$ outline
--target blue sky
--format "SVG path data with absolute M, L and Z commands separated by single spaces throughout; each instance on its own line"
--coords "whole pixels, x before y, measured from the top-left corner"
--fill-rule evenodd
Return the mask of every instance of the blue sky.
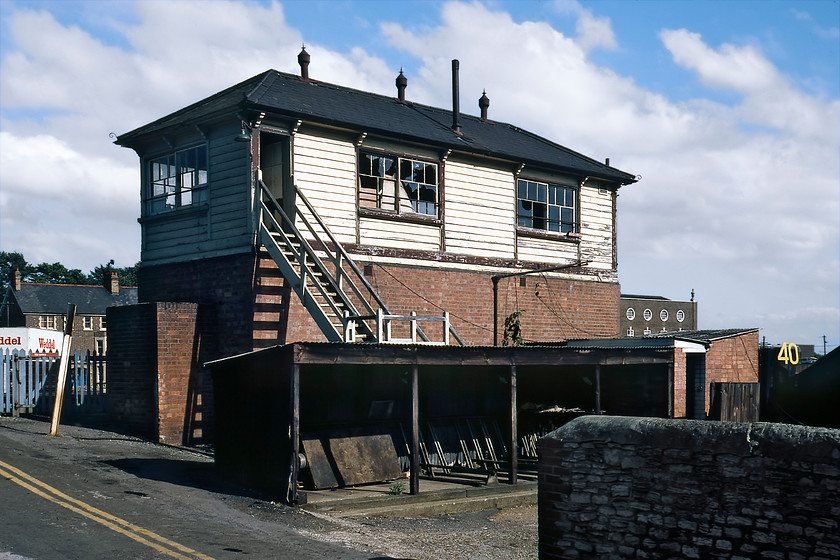
M 475 102 L 485 88 L 491 100 L 490 118 L 510 122 L 642 177 L 637 184 L 622 189 L 619 199 L 619 272 L 623 291 L 684 299 L 696 290 L 701 328 L 758 327 L 769 342 L 840 343 L 840 3 L 836 1 L 575 1 L 397 2 L 375 1 L 200 2 L 166 1 L 23 2 L 0 0 L 0 251 L 22 251 L 30 262 L 57 261 L 86 271 L 112 258 L 121 266 L 139 259 L 139 170 L 136 154 L 114 146 L 108 134 L 126 132 L 268 68 L 297 72 L 296 55 L 303 42 L 311 54 L 314 78 L 391 95 L 399 68 L 406 69 L 409 99 L 445 107 L 449 102 L 449 59 L 461 59 L 462 110 L 477 113 Z

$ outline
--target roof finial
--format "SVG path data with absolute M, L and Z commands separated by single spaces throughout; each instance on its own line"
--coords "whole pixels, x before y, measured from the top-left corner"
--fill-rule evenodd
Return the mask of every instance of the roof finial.
M 487 119 L 487 115 L 490 102 L 489 98 L 486 95 L 486 89 L 484 89 L 482 95 L 478 100 L 478 104 L 481 111 L 481 120 L 486 121 Z
M 306 45 L 302 44 L 302 49 L 298 56 L 298 61 L 301 68 L 301 77 L 304 81 L 309 79 L 308 67 L 310 62 L 310 57 L 309 53 L 305 50 L 305 46 Z
M 405 90 L 407 86 L 407 79 L 403 73 L 402 67 L 398 76 L 395 81 L 398 92 L 398 99 L 401 103 L 405 103 Z

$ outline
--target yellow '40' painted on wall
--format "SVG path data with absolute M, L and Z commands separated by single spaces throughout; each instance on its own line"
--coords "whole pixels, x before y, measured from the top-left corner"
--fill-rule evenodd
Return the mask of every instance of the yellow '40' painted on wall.
M 783 344 L 778 354 L 777 359 L 781 362 L 788 364 L 795 365 L 799 363 L 799 350 L 797 345 L 792 343 L 783 343 Z

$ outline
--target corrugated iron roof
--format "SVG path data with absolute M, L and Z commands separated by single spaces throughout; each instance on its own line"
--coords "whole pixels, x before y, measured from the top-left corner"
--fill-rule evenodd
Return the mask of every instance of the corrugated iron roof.
M 125 146 L 132 146 L 144 135 L 187 124 L 192 124 L 221 113 L 249 110 L 270 112 L 297 119 L 431 144 L 446 149 L 509 159 L 517 162 L 537 164 L 624 184 L 636 182 L 635 176 L 604 164 L 539 136 L 509 124 L 461 114 L 461 134 L 451 131 L 452 111 L 409 102 L 402 103 L 395 98 L 362 91 L 315 80 L 303 80 L 295 75 L 269 70 L 149 124 L 119 136 L 116 143 Z
M 670 331 L 657 333 L 649 335 L 645 338 L 655 338 L 676 339 L 707 344 L 717 340 L 734 337 L 740 335 L 758 331 L 758 328 L 732 328 L 730 329 L 687 330 L 679 331 Z
M 614 350 L 615 349 L 626 350 L 649 349 L 671 349 L 675 347 L 673 339 L 643 338 L 617 338 L 613 339 L 593 339 L 569 340 L 566 345 L 567 348 L 584 349 Z

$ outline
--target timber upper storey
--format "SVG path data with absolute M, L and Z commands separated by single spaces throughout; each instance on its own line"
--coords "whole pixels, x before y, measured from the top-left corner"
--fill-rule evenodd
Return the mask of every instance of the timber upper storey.
M 118 137 L 116 144 L 137 149 L 143 145 L 148 135 L 171 133 L 184 126 L 213 120 L 234 110 L 255 119 L 261 113 L 294 121 L 299 120 L 374 134 L 410 142 L 418 142 L 457 152 L 487 156 L 578 173 L 616 183 L 615 187 L 637 181 L 635 176 L 609 166 L 522 129 L 509 124 L 462 114 L 460 135 L 451 129 L 452 111 L 353 89 L 272 70 L 268 70 L 243 82 L 151 123 Z

